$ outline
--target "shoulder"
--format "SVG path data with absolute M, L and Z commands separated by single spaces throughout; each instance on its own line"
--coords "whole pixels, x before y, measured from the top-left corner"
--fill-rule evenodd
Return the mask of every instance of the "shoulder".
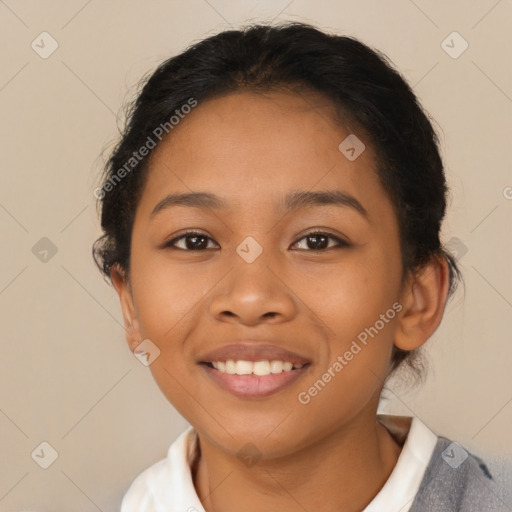
M 151 510 L 155 496 L 154 489 L 158 481 L 162 479 L 162 475 L 166 471 L 167 459 L 162 459 L 145 470 L 134 479 L 123 498 L 121 506 L 121 512 L 143 512 L 147 510 Z
M 171 445 L 165 458 L 157 462 L 145 470 L 135 478 L 123 498 L 121 506 L 121 512 L 169 512 L 171 504 L 177 511 L 183 503 L 196 502 L 196 496 L 190 470 L 190 462 L 196 451 L 196 434 L 193 428 L 187 428 Z
M 442 512 L 482 512 L 489 511 L 496 512 L 510 510 L 502 500 L 503 492 L 497 484 L 484 461 L 466 450 L 459 444 L 440 435 L 414 501 L 409 512 Z

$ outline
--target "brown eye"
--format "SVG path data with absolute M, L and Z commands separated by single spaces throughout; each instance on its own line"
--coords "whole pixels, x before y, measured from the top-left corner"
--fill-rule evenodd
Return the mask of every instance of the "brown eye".
M 164 245 L 165 248 L 172 248 L 180 250 L 191 251 L 200 251 L 208 248 L 208 241 L 213 241 L 211 238 L 204 234 L 199 232 L 187 232 L 180 236 L 175 238 Z M 180 247 L 177 246 L 177 242 L 180 242 L 182 246 Z M 185 241 L 182 244 L 181 241 Z
M 300 250 L 306 250 L 321 251 L 325 249 L 332 248 L 332 246 L 329 246 L 329 241 L 332 240 L 336 242 L 336 245 L 333 247 L 347 247 L 350 245 L 348 243 L 335 236 L 330 233 L 324 232 L 311 232 L 300 239 L 300 240 L 295 243 L 298 244 L 303 240 L 307 240 L 304 247 L 300 248 Z

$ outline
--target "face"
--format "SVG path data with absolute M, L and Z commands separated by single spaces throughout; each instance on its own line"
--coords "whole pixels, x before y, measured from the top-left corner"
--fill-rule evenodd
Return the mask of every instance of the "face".
M 130 287 L 123 286 L 125 316 L 134 324 L 131 350 L 143 339 L 150 339 L 161 351 L 150 367 L 153 377 L 166 397 L 200 434 L 225 451 L 235 454 L 245 444 L 252 441 L 264 457 L 276 457 L 291 453 L 337 432 L 374 422 L 380 392 L 389 364 L 400 303 L 402 270 L 398 226 L 393 207 L 375 172 L 375 154 L 362 133 L 335 124 L 329 102 L 313 95 L 292 95 L 278 92 L 260 95 L 237 93 L 200 103 L 152 153 L 146 183 L 135 216 L 132 237 Z M 266 376 L 224 374 L 207 363 L 227 360 L 226 354 L 236 360 L 288 359 L 304 367 Z M 219 203 L 197 204 L 164 200 L 171 194 L 186 194 L 199 192 L 216 195 Z M 351 132 L 367 145 L 358 158 L 338 148 Z M 208 358 L 208 353 L 235 344 L 242 344 L 238 352 L 224 352 Z M 297 202 L 298 191 L 310 201 Z M 263 345 L 272 345 L 275 351 L 262 351 Z M 320 192 L 331 192 L 331 196 L 313 196 Z

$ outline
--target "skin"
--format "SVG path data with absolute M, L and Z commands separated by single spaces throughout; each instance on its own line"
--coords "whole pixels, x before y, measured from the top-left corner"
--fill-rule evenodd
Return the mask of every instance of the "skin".
M 193 474 L 195 488 L 207 511 L 316 510 L 321 502 L 323 511 L 361 511 L 378 493 L 394 468 L 401 448 L 376 418 L 379 397 L 388 370 L 393 344 L 408 351 L 420 347 L 434 333 L 442 319 L 448 291 L 448 268 L 445 259 L 435 259 L 414 276 L 402 276 L 398 223 L 393 207 L 376 174 L 374 151 L 367 140 L 365 152 L 351 162 L 337 148 L 350 132 L 365 140 L 362 132 L 335 123 L 329 103 L 320 96 L 279 92 L 260 94 L 239 92 L 200 103 L 151 154 L 148 177 L 137 209 L 132 234 L 131 264 L 129 276 L 116 266 L 110 275 L 121 302 L 130 350 L 149 337 L 162 353 L 150 366 L 153 377 L 168 400 L 194 426 L 199 435 L 201 454 Z M 303 376 L 286 389 L 261 400 L 235 397 L 214 384 L 197 362 L 201 354 L 235 340 L 266 338 L 308 358 L 312 363 Z M 306 391 L 350 346 L 359 333 L 376 322 L 396 301 L 403 309 L 305 406 L 296 399 L 299 392 Z M 369 214 L 367 219 L 352 208 L 332 205 L 308 206 L 285 214 L 274 211 L 281 197 L 293 190 L 342 190 L 357 198 Z M 227 210 L 174 206 L 151 218 L 151 211 L 168 193 L 213 192 L 228 201 Z M 207 250 L 162 248 L 164 243 L 193 228 L 210 237 Z M 315 251 L 305 236 L 320 227 L 350 244 L 347 248 L 329 238 L 329 247 Z M 261 255 L 250 265 L 239 256 L 235 249 L 249 235 L 264 249 Z M 247 442 L 255 445 L 262 459 L 248 468 L 236 454 Z M 185 238 L 177 246 L 185 248 Z

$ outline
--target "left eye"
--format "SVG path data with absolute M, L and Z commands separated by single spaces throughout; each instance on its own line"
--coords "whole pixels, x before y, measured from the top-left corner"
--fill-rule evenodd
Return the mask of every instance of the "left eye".
M 306 235 L 294 244 L 299 244 L 303 240 L 307 240 L 306 247 L 310 249 L 315 251 L 330 248 L 329 244 L 329 240 L 334 240 L 337 244 L 338 247 L 347 247 L 350 245 L 348 243 L 333 235 L 329 233 L 321 232 L 313 232 Z M 300 250 L 304 250 L 303 248 Z

